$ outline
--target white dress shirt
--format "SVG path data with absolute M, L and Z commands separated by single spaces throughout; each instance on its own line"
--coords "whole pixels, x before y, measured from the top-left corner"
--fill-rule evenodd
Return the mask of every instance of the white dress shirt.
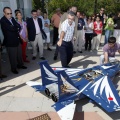
M 12 18 L 8 19 L 13 26 L 14 26 L 12 22 Z
M 40 18 L 42 21 L 42 28 L 44 31 L 44 20 L 42 16 L 37 17 Z
M 35 24 L 36 34 L 39 34 L 40 32 L 40 28 L 38 22 L 38 20 L 33 18 L 34 24 Z
M 73 39 L 73 35 L 75 26 L 75 22 L 73 20 L 73 22 L 71 25 L 68 23 L 68 19 L 66 19 L 61 25 L 61 32 L 60 33 L 63 31 L 64 33 L 65 31 L 65 37 L 64 35 L 63 41 L 69 42 L 70 41 Z M 60 36 L 59 34 L 59 39 L 60 37 Z

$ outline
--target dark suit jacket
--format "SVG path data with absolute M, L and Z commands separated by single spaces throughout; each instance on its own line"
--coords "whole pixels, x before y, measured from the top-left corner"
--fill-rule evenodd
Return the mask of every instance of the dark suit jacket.
M 4 36 L 3 45 L 5 45 L 7 47 L 16 47 L 20 44 L 18 43 L 22 43 L 22 40 L 20 39 L 19 32 L 21 28 L 19 24 L 17 23 L 13 17 L 12 17 L 11 21 L 12 19 L 12 23 L 4 16 L 2 17 L 0 23 L 1 21 L 1 28 Z
M 28 37 L 29 41 L 34 41 L 36 36 L 36 32 L 35 25 L 33 19 L 34 18 L 29 18 L 27 21 Z M 39 17 L 38 20 L 37 18 L 38 22 L 42 36 L 43 39 L 46 39 L 47 37 L 45 33 L 42 29 L 42 21 Z

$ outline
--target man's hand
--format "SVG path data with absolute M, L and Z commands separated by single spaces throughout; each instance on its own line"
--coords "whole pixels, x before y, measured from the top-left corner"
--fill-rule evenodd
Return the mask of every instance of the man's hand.
M 62 45 L 62 41 L 60 39 L 57 43 L 58 46 L 60 47 Z

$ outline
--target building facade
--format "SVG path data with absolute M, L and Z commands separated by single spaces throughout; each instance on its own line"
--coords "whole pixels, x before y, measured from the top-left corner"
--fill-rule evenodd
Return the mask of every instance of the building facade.
M 10 7 L 12 9 L 13 17 L 15 17 L 14 11 L 17 9 L 20 9 L 23 15 L 24 19 L 27 17 L 30 17 L 31 16 L 32 4 L 32 0 L 0 0 L 0 19 L 3 15 L 3 8 L 6 7 Z M 0 38 L 3 39 L 3 36 L 0 29 Z
M 3 8 L 7 6 L 11 8 L 13 12 L 13 17 L 14 15 L 14 10 L 19 9 L 20 9 L 23 14 L 25 18 L 28 17 L 30 17 L 30 13 L 32 9 L 32 0 L 0 0 L 0 19 L 3 15 Z

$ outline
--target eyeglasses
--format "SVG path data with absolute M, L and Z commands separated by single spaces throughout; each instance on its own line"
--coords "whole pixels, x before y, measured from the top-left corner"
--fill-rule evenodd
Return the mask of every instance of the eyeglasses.
M 8 15 L 12 15 L 12 13 L 5 13 Z
M 100 10 L 103 11 L 105 10 Z

